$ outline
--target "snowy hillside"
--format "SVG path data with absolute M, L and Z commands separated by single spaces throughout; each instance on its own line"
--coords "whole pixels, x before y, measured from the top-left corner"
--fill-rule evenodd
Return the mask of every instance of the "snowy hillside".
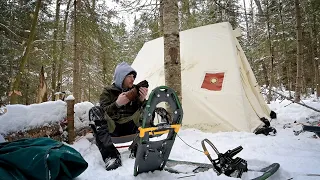
M 202 150 L 201 141 L 206 138 L 210 140 L 218 149 L 221 153 L 241 145 L 244 149 L 237 156 L 242 158 L 248 161 L 248 168 L 255 169 L 268 165 L 274 162 L 278 162 L 281 166 L 277 173 L 269 179 L 275 179 L 279 180 L 286 179 L 320 179 L 320 176 L 306 176 L 306 174 L 320 174 L 320 140 L 310 132 L 301 132 L 298 136 L 293 133 L 301 131 L 301 124 L 320 124 L 320 114 L 297 104 L 292 104 L 289 100 L 271 102 L 270 107 L 277 113 L 278 117 L 270 123 L 279 131 L 276 136 L 255 135 L 251 133 L 235 132 L 205 133 L 195 129 L 184 129 L 180 130 L 170 155 L 170 159 L 209 163 L 209 161 L 203 153 L 191 148 L 182 141 L 181 138 L 192 147 Z M 91 143 L 92 134 L 88 134 L 87 136 L 80 139 L 72 146 L 81 153 L 84 158 L 89 164 L 89 168 L 76 179 L 81 180 L 96 180 L 113 179 L 122 180 L 137 179 L 175 179 L 187 175 L 169 173 L 165 171 L 142 174 L 136 177 L 133 176 L 134 159 L 129 159 L 129 152 L 125 149 L 120 149 L 122 156 L 123 166 L 113 171 L 106 171 L 97 146 Z M 39 119 L 46 120 L 46 123 L 54 122 L 66 115 L 64 102 L 46 102 L 41 105 L 36 105 L 25 106 L 17 105 L 11 105 L 7 106 L 7 113 L 0 117 L 0 133 L 4 134 L 9 131 L 22 129 L 23 125 L 33 127 L 39 124 Z M 89 108 L 93 106 L 90 102 L 76 104 L 75 113 L 77 126 L 83 126 L 87 124 L 87 113 Z M 202 173 L 198 173 L 193 176 L 182 178 L 185 179 L 235 179 L 223 175 L 218 176 L 212 170 Z M 315 108 L 320 109 L 320 103 L 311 100 L 304 100 L 304 103 Z M 256 172 L 248 172 L 243 175 L 242 179 L 250 179 L 260 174 Z M 184 170 L 188 167 L 180 165 L 179 169 Z M 208 149 L 215 159 L 213 152 L 208 145 Z

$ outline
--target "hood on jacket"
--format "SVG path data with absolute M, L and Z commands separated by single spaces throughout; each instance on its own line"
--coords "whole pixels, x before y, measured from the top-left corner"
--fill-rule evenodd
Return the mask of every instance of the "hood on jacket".
M 116 87 L 122 90 L 124 89 L 122 87 L 123 81 L 127 75 L 132 73 L 134 74 L 134 78 L 136 78 L 137 74 L 137 73 L 128 63 L 124 62 L 122 62 L 116 66 L 113 78 L 113 81 Z

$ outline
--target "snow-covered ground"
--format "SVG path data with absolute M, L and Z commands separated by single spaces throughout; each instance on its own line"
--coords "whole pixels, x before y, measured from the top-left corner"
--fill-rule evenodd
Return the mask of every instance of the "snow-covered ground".
M 231 132 L 209 133 L 202 132 L 196 129 L 184 129 L 180 130 L 177 137 L 170 155 L 171 159 L 210 163 L 206 156 L 203 153 L 189 147 L 180 139 L 182 139 L 191 146 L 201 150 L 201 141 L 206 138 L 210 140 L 218 149 L 221 153 L 241 145 L 244 149 L 236 155 L 248 161 L 248 168 L 255 169 L 268 165 L 274 162 L 278 162 L 281 166 L 277 173 L 268 179 L 282 180 L 291 178 L 304 180 L 313 179 L 320 179 L 320 176 L 306 176 L 306 174 L 320 174 L 320 140 L 310 132 L 303 132 L 296 136 L 293 132 L 301 130 L 301 124 L 320 123 L 320 113 L 319 113 L 297 104 L 293 104 L 289 101 L 285 100 L 283 101 L 273 101 L 269 107 L 277 113 L 278 118 L 271 122 L 272 126 L 276 128 L 278 132 L 276 136 L 272 136 L 256 135 L 252 133 L 240 132 Z M 80 139 L 71 146 L 80 152 L 89 165 L 86 171 L 81 174 L 77 179 L 80 180 L 94 180 L 115 179 L 119 180 L 142 179 L 175 179 L 187 175 L 169 173 L 165 171 L 156 171 L 152 173 L 141 174 L 136 177 L 133 177 L 134 159 L 129 158 L 129 151 L 125 149 L 120 149 L 122 156 L 123 165 L 117 169 L 112 171 L 106 171 L 97 146 L 89 141 L 93 134 L 88 134 L 87 136 Z M 57 121 L 57 117 L 65 117 L 66 114 L 65 109 L 64 102 L 45 102 L 40 109 L 39 105 L 31 105 L 27 107 L 19 105 L 11 106 L 7 106 L 7 113 L 0 116 L 0 133 L 5 134 L 12 130 L 16 130 L 22 127 L 21 123 L 26 127 L 34 127 L 38 125 L 37 119 L 41 117 L 46 119 L 46 123 Z M 76 104 L 75 112 L 77 128 L 87 124 L 87 115 L 88 109 L 94 105 L 88 102 Z M 217 176 L 213 169 L 209 171 L 195 174 L 195 176 L 187 177 L 182 179 L 235 179 L 223 175 Z M 317 109 L 320 109 L 320 103 L 310 99 L 304 101 L 304 103 Z M 260 174 L 256 172 L 246 172 L 241 179 L 250 179 Z M 207 147 L 214 159 L 213 152 L 208 145 Z M 180 170 L 188 168 L 180 165 Z M 43 116 L 48 113 L 52 116 Z M 26 118 L 31 119 L 29 122 Z M 61 111 L 57 111 L 60 107 Z

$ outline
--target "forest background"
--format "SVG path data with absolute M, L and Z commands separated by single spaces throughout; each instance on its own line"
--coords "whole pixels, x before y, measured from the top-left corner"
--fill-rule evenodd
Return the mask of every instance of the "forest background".
M 163 36 L 163 26 L 166 22 L 163 18 L 163 7 L 160 0 L 2 0 L 0 5 L 0 104 L 30 104 L 50 100 L 55 100 L 57 92 L 71 92 L 76 94 L 76 102 L 86 101 L 97 102 L 104 86 L 111 83 L 114 69 L 117 63 L 124 61 L 132 63 L 137 54 L 145 42 Z M 259 84 L 266 88 L 278 88 L 296 92 L 288 95 L 295 97 L 298 102 L 300 98 L 300 92 L 304 96 L 315 94 L 320 97 L 319 74 L 320 40 L 319 30 L 320 24 L 320 1 L 316 0 L 178 0 L 179 31 L 185 30 L 205 25 L 228 21 L 235 28 L 241 28 L 242 35 L 239 39 Z M 39 94 L 43 86 L 49 91 L 39 100 Z M 275 97 L 270 93 L 267 99 L 268 103 Z

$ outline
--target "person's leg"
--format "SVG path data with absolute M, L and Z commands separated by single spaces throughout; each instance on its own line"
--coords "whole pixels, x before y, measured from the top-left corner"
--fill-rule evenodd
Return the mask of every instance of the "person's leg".
M 117 135 L 120 136 L 124 136 L 138 133 L 138 128 L 133 121 L 129 121 L 129 122 L 122 124 L 120 124 L 116 123 L 116 127 L 115 132 L 117 132 Z
M 107 123 L 103 118 L 103 112 L 101 108 L 99 107 L 93 107 L 89 112 L 89 117 L 90 121 L 94 121 L 94 125 L 92 127 L 94 130 L 94 134 L 96 142 L 96 144 L 102 156 L 103 161 L 106 163 L 106 169 L 108 170 L 115 169 L 123 164 L 121 162 L 121 157 L 119 152 L 114 145 L 111 139 L 111 136 L 109 132 Z
M 121 156 L 119 152 L 114 145 L 111 139 L 111 136 L 109 132 L 108 133 L 108 129 L 107 125 L 102 125 L 102 126 L 97 128 L 97 134 L 96 139 L 97 145 L 99 149 L 103 159 L 105 163 L 105 167 L 107 171 L 112 170 L 122 166 Z
M 107 125 L 97 126 L 96 143 L 99 149 L 103 159 L 104 160 L 107 158 L 116 158 L 121 155 L 120 154 L 114 145 L 111 139 L 111 137 L 108 131 Z

